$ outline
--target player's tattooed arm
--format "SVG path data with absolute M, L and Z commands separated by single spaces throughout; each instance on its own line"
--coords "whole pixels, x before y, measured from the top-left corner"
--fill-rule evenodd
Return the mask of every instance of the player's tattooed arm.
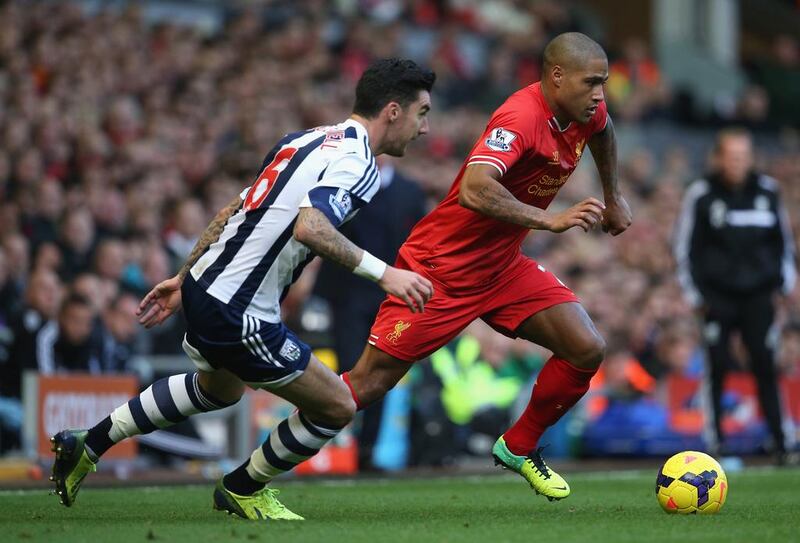
M 220 210 L 197 242 L 186 262 L 176 275 L 158 283 L 141 301 L 136 312 L 140 323 L 147 328 L 159 325 L 175 312 L 179 310 L 182 304 L 181 289 L 183 281 L 191 268 L 210 245 L 218 239 L 227 221 L 241 206 L 242 201 L 238 196 L 227 206 Z
M 357 273 L 356 268 L 361 265 L 362 259 L 367 253 L 341 234 L 321 211 L 312 207 L 305 207 L 300 209 L 294 228 L 294 237 L 318 255 L 335 262 Z M 422 312 L 426 303 L 433 294 L 433 286 L 429 280 L 409 270 L 399 269 L 386 265 L 382 276 L 376 282 L 387 293 L 401 298 L 413 312 Z
M 617 172 L 617 145 L 613 123 L 609 115 L 605 129 L 597 133 L 589 139 L 588 144 L 599 173 L 602 184 L 606 209 L 603 214 L 603 229 L 614 235 L 621 233 L 630 226 L 632 218 L 630 209 L 619 188 Z
M 459 195 L 459 202 L 461 206 L 496 219 L 533 229 L 549 230 L 549 215 L 545 211 L 526 204 L 520 201 L 499 182 L 501 174 L 495 167 L 483 164 L 476 164 L 468 166 L 460 186 Z
M 305 207 L 300 209 L 294 229 L 294 237 L 309 248 L 316 254 L 340 264 L 349 269 L 354 269 L 359 263 L 364 252 L 336 229 L 327 217 L 320 211 L 312 207 Z
M 475 164 L 468 167 L 462 180 L 459 192 L 459 202 L 462 206 L 487 216 L 531 229 L 546 230 L 558 233 L 577 226 L 587 231 L 600 222 L 604 208 L 601 202 L 593 198 L 589 198 L 562 212 L 553 214 L 521 202 L 499 182 L 501 173 L 491 165 Z
M 210 245 L 218 240 L 228 220 L 242 206 L 242 199 L 238 196 L 227 205 L 227 206 L 220 210 L 200 237 L 186 261 L 178 273 L 178 277 L 182 281 L 200 257 Z

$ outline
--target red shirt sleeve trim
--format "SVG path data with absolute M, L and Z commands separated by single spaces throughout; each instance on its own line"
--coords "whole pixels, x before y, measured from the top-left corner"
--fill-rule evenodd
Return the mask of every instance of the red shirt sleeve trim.
M 507 172 L 508 168 L 501 160 L 495 157 L 487 155 L 474 155 L 469 158 L 467 165 L 473 164 L 480 163 L 490 164 L 498 168 L 503 175 Z

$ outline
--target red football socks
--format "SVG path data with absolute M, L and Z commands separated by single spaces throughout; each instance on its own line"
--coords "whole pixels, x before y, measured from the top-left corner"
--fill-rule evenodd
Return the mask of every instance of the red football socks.
M 549 359 L 537 377 L 528 406 L 517 421 L 503 436 L 509 450 L 515 455 L 526 456 L 537 446 L 539 439 L 546 429 L 558 421 L 588 390 L 591 379 L 598 369 L 587 369 L 579 368 L 564 360 L 554 356 Z

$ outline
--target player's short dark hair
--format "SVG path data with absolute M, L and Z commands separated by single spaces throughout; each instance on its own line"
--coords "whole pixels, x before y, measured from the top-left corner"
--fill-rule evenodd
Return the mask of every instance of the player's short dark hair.
M 390 102 L 394 101 L 400 104 L 404 108 L 417 99 L 421 90 L 431 91 L 436 78 L 435 72 L 421 67 L 412 60 L 395 58 L 376 60 L 367 68 L 357 83 L 355 104 L 353 109 L 353 113 L 369 118 L 374 118 Z
M 607 58 L 606 54 L 602 47 L 588 36 L 578 32 L 567 32 L 559 35 L 552 39 L 546 46 L 543 52 L 543 66 L 546 71 L 556 65 L 571 67 L 583 67 L 587 61 L 595 58 Z

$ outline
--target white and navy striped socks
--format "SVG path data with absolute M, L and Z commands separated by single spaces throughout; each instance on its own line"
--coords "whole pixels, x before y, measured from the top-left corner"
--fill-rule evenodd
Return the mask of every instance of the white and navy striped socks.
M 280 474 L 291 470 L 299 464 L 317 454 L 319 450 L 339 433 L 342 428 L 328 428 L 312 422 L 299 411 L 295 412 L 280 423 L 271 433 L 268 439 L 257 449 L 252 454 L 248 460 L 224 478 L 224 486 L 233 493 L 244 495 L 251 494 L 265 486 L 271 479 Z
M 109 448 L 123 439 L 137 435 L 150 433 L 157 429 L 167 427 L 187 419 L 191 415 L 220 409 L 233 405 L 212 397 L 199 386 L 197 372 L 171 376 L 155 382 L 138 396 L 117 408 L 105 419 L 89 430 L 86 442 L 87 452 L 95 460 L 104 454 Z

